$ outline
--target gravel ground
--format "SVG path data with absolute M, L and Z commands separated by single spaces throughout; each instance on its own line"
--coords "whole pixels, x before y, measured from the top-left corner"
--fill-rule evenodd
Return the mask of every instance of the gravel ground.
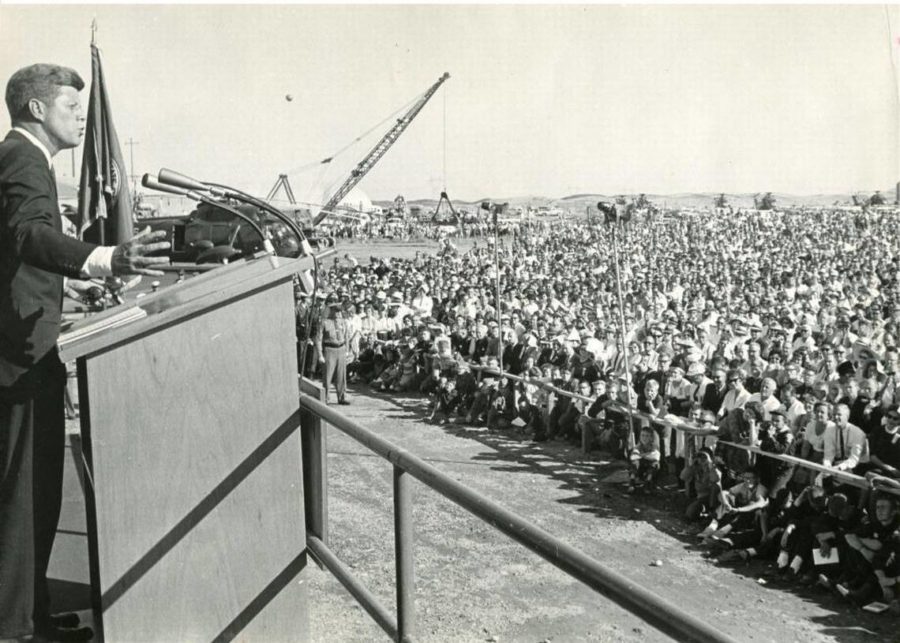
M 340 411 L 451 476 L 529 520 L 611 568 L 740 641 L 900 641 L 897 617 L 872 615 L 849 607 L 829 593 L 759 584 L 765 565 L 718 566 L 693 548 L 693 528 L 679 518 L 684 499 L 672 490 L 653 497 L 625 497 L 621 463 L 604 461 L 598 452 L 584 457 L 578 448 L 560 442 L 536 444 L 516 430 L 498 431 L 453 425 L 436 426 L 425 422 L 426 401 L 418 397 L 390 397 L 357 388 L 352 396 L 353 404 Z M 416 639 L 430 641 L 665 641 L 664 635 L 415 480 L 414 485 Z M 394 568 L 391 465 L 340 432 L 328 428 L 328 450 L 331 547 L 393 614 Z M 313 638 L 317 641 L 385 640 L 379 628 L 327 571 L 313 571 L 311 617 Z

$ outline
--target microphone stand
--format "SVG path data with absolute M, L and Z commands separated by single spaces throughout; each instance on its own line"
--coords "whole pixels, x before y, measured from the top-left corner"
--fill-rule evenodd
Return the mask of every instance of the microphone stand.
M 186 197 L 192 200 L 200 202 L 223 209 L 249 224 L 260 237 L 263 243 L 264 249 L 268 254 L 275 255 L 274 247 L 260 226 L 248 216 L 227 204 L 217 201 L 198 192 L 169 185 L 162 184 L 154 180 L 146 173 L 142 179 L 142 185 L 146 188 L 170 193 Z
M 174 171 L 162 167 L 158 173 L 159 183 L 176 186 L 181 188 L 200 192 L 207 191 L 216 196 L 234 199 L 243 203 L 257 207 L 266 211 L 274 216 L 288 227 L 296 238 L 302 255 L 312 255 L 312 250 L 308 241 L 299 226 L 286 215 L 275 207 L 240 190 L 223 184 L 207 183 L 196 180 Z
M 301 252 L 301 256 L 306 255 L 312 255 L 312 249 L 305 235 L 300 227 L 284 213 L 270 204 L 253 196 L 225 185 L 213 183 L 206 184 L 215 188 L 219 188 L 226 193 L 225 196 L 262 209 L 276 217 L 290 229 L 298 241 Z

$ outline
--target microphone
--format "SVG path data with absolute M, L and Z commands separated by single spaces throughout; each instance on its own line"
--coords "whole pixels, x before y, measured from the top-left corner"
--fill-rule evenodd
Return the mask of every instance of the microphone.
M 176 175 L 185 179 L 181 186 L 173 185 L 165 185 L 154 179 L 148 174 L 144 174 L 141 182 L 144 187 L 155 190 L 175 194 L 222 209 L 230 213 L 249 224 L 260 237 L 263 243 L 264 250 L 269 254 L 276 255 L 273 245 L 260 226 L 247 215 L 228 205 L 205 196 L 193 188 L 187 187 L 189 183 L 200 184 L 180 175 Z
M 187 190 L 195 190 L 201 192 L 210 192 L 215 194 L 208 185 L 177 172 L 166 168 L 161 168 L 158 173 L 158 181 L 161 183 L 181 188 Z M 216 196 L 228 196 L 224 194 L 219 194 Z
M 299 226 L 281 211 L 265 202 L 239 190 L 225 185 L 202 182 L 170 169 L 161 168 L 158 173 L 159 182 L 190 190 L 196 190 L 202 192 L 209 192 L 215 196 L 231 198 L 246 204 L 255 206 L 268 212 L 277 218 L 288 227 L 297 239 L 302 256 L 308 256 L 312 254 L 311 246 Z

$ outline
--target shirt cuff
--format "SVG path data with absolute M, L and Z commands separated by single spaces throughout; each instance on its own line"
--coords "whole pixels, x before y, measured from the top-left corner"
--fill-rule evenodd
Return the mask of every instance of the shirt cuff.
M 89 278 L 102 277 L 113 276 L 112 265 L 112 259 L 116 246 L 100 246 L 93 250 L 85 262 L 81 269 L 82 275 Z

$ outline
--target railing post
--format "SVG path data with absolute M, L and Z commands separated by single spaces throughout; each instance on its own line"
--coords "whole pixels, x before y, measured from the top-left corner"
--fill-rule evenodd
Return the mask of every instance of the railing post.
M 414 591 L 414 560 L 412 518 L 411 476 L 400 467 L 393 466 L 394 494 L 394 520 L 395 542 L 398 640 L 402 642 L 412 641 L 415 624 Z
M 301 438 L 306 526 L 307 531 L 321 540 L 324 544 L 328 546 L 327 457 L 327 441 L 321 417 L 308 410 L 301 409 Z M 318 385 L 304 378 L 300 378 L 300 392 L 324 403 L 324 390 Z

